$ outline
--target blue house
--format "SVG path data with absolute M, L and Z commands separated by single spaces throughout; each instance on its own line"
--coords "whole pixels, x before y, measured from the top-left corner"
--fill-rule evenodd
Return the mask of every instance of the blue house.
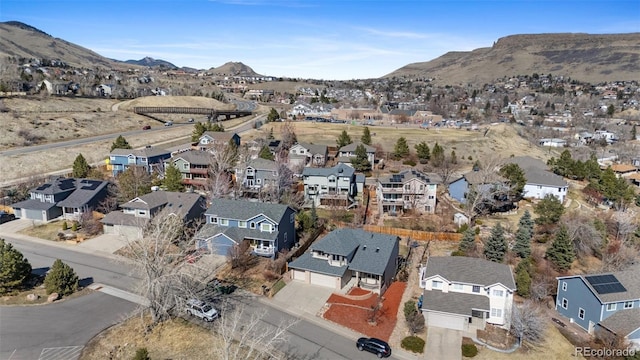
M 239 244 L 243 241 L 249 241 L 252 251 L 257 255 L 273 257 L 281 250 L 290 249 L 296 241 L 295 220 L 296 211 L 286 205 L 256 202 L 244 200 L 215 199 L 205 213 L 206 223 L 195 236 L 196 247 L 215 254 L 226 255 L 233 246 Z
M 640 346 L 640 270 L 631 270 L 627 271 L 602 274 L 580 275 L 558 277 L 558 286 L 556 304 L 556 311 L 591 334 L 597 331 L 604 330 L 625 338 L 635 346 Z
M 485 173 L 477 171 L 471 171 L 454 180 L 449 184 L 448 189 L 450 196 L 462 204 L 466 204 L 466 196 L 470 189 L 475 189 L 480 192 L 485 192 L 495 186 L 502 186 L 506 180 L 496 173 Z
M 114 177 L 123 172 L 131 166 L 139 166 L 144 168 L 150 173 L 156 172 L 163 173 L 164 171 L 164 160 L 171 158 L 171 153 L 169 150 L 156 148 L 149 146 L 142 149 L 115 149 L 111 151 L 109 159 L 109 167 L 110 165 Z

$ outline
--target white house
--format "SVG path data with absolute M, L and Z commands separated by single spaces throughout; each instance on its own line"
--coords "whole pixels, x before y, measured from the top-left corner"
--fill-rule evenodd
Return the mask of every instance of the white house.
M 567 141 L 563 139 L 555 138 L 544 138 L 539 140 L 539 144 L 542 146 L 555 147 L 563 147 L 567 146 Z
M 427 325 L 465 331 L 471 331 L 475 329 L 484 329 L 486 322 L 509 330 L 511 322 L 510 316 L 513 303 L 513 298 L 516 287 L 512 272 L 508 265 L 492 262 L 484 259 L 456 256 L 432 257 L 420 269 L 420 288 L 424 289 L 423 296 L 422 309 Z
M 543 199 L 546 195 L 550 194 L 554 196 L 563 204 L 568 192 L 568 183 L 562 177 L 547 170 L 546 164 L 539 160 L 528 156 L 521 156 L 508 159 L 507 162 L 517 164 L 524 172 L 526 182 L 523 191 L 523 198 Z
M 378 179 L 376 195 L 381 213 L 398 213 L 412 209 L 420 213 L 431 213 L 435 212 L 437 185 L 430 177 L 416 170 L 407 170 L 393 175 L 383 176 Z

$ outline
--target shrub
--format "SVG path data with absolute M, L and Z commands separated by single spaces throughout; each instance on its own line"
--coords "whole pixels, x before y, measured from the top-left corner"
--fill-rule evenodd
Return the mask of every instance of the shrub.
M 285 280 L 279 279 L 272 287 L 272 294 L 274 295 L 279 291 L 286 286 L 286 283 L 283 281 Z
M 75 232 L 76 231 L 78 230 L 78 224 L 77 222 L 73 222 L 71 229 L 71 230 Z
M 461 347 L 463 357 L 474 357 L 478 354 L 478 350 L 475 344 L 463 344 Z
M 145 348 L 138 348 L 133 358 L 133 360 L 149 360 L 151 359 L 149 355 L 148 350 Z
M 64 231 L 68 230 L 68 225 L 66 221 L 63 221 L 62 226 L 62 230 Z
M 407 319 L 419 310 L 417 308 L 416 302 L 412 300 L 408 300 L 404 305 L 403 311 L 406 319 Z
M 456 250 L 451 253 L 451 256 L 466 256 L 465 252 L 460 250 Z
M 30 264 L 20 251 L 14 248 L 12 244 L 8 243 L 3 239 L 0 239 L 0 294 L 21 286 L 25 283 L 31 274 L 32 268 Z
M 55 292 L 62 296 L 71 294 L 77 290 L 78 286 L 78 277 L 73 269 L 59 259 L 57 259 L 46 276 L 44 282 L 45 288 L 48 294 L 50 294 Z
M 415 353 L 423 353 L 425 344 L 425 342 L 422 338 L 415 336 L 408 336 L 403 339 L 401 343 L 402 348 L 411 351 Z
M 457 233 L 463 233 L 469 228 L 469 224 L 465 223 L 463 224 L 458 228 Z
M 403 165 L 414 166 L 416 165 L 416 161 L 411 159 L 403 161 Z

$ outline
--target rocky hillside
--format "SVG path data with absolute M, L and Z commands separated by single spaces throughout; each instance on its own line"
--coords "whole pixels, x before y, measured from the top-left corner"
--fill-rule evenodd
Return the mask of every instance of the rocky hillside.
M 481 48 L 467 52 L 450 52 L 432 61 L 409 64 L 385 76 L 388 77 L 433 78 L 437 84 L 486 83 L 505 76 L 524 75 L 536 73 L 562 75 L 579 80 L 594 83 L 619 80 L 640 80 L 640 33 L 596 35 L 588 34 L 568 34 L 557 34 L 514 35 L 501 38 L 491 48 Z
M 228 62 L 223 65 L 219 67 L 209 69 L 210 73 L 221 76 L 252 76 L 259 77 L 264 76 L 258 74 L 250 67 L 246 65 L 241 62 Z
M 128 60 L 124 63 L 143 66 L 148 67 L 156 67 L 168 69 L 177 69 L 177 66 L 169 62 L 164 60 L 156 59 L 149 57 L 144 57 L 143 59 L 137 60 Z

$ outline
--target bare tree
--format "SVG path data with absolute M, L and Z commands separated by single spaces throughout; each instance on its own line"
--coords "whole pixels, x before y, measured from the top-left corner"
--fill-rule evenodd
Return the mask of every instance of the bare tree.
M 196 265 L 185 261 L 187 256 L 193 248 L 193 244 L 188 241 L 184 240 L 184 224 L 181 216 L 162 211 L 153 219 L 147 223 L 143 231 L 143 238 L 135 240 L 127 240 L 124 250 L 134 265 L 137 275 L 142 279 L 137 293 L 148 301 L 148 308 L 153 324 L 169 319 L 186 299 L 194 296 L 207 273 L 202 269 L 198 269 Z
M 282 360 L 287 359 L 286 354 L 277 348 L 288 342 L 288 332 L 298 321 L 281 322 L 277 325 L 272 325 L 264 319 L 267 314 L 267 309 L 260 307 L 238 305 L 218 319 L 214 325 L 215 336 L 211 347 L 211 358 L 222 360 L 258 360 L 267 359 Z
M 427 171 L 434 172 L 440 176 L 444 186 L 448 186 L 453 177 L 453 175 L 459 171 L 461 167 L 460 161 L 454 161 L 451 156 L 444 155 L 444 160 L 437 166 L 426 165 Z
M 603 243 L 603 239 L 602 236 L 595 227 L 593 222 L 593 218 L 581 213 L 575 212 L 568 214 L 564 222 L 566 226 L 568 235 L 574 245 L 577 257 L 583 257 L 599 251 Z
M 154 177 L 153 175 L 149 174 L 145 168 L 141 166 L 131 166 L 118 175 L 116 182 L 118 186 L 118 201 L 123 203 L 137 197 L 151 192 L 151 187 Z
M 290 121 L 285 121 L 282 125 L 280 129 L 281 133 L 281 139 L 282 137 L 281 144 L 282 148 L 288 152 L 291 147 L 297 142 L 297 137 L 295 131 L 295 127 L 294 123 Z
M 530 295 L 531 301 L 542 302 L 549 297 L 550 293 L 550 285 L 547 280 L 548 279 L 542 278 L 532 280 L 531 289 L 531 297 Z
M 627 211 L 615 211 L 612 215 L 609 223 L 615 232 L 615 240 L 626 242 L 631 234 L 638 228 L 638 223 L 637 215 L 631 212 Z
M 637 248 L 632 245 L 626 243 L 619 240 L 614 240 L 609 243 L 602 256 L 602 271 L 621 271 L 634 264 L 635 261 L 640 254 Z
M 526 341 L 533 344 L 537 344 L 543 341 L 546 327 L 543 314 L 539 307 L 530 301 L 525 301 L 522 305 L 513 305 L 511 316 L 511 333 L 518 339 L 519 343 Z
M 210 151 L 211 155 L 211 159 L 208 167 L 209 177 L 207 182 L 207 186 L 211 199 L 216 199 L 227 195 L 233 187 L 231 175 L 232 170 L 238 159 L 238 153 L 237 148 L 229 144 L 216 144 Z

